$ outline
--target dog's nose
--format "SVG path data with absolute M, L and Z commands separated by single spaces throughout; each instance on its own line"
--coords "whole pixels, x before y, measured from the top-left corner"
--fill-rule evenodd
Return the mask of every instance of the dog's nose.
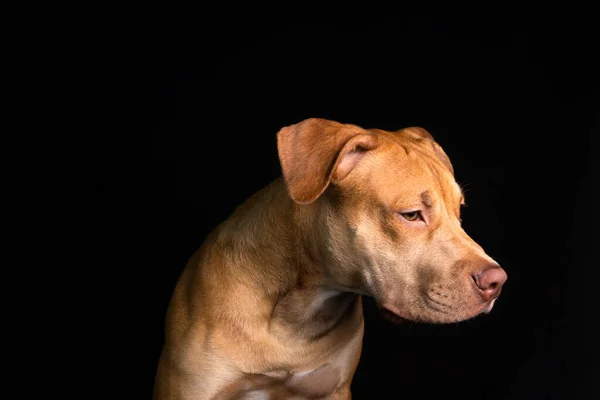
M 507 281 L 507 274 L 501 267 L 495 266 L 486 269 L 479 273 L 473 275 L 473 279 L 480 291 L 480 293 L 484 301 L 490 301 L 496 298 L 500 293 L 502 286 Z

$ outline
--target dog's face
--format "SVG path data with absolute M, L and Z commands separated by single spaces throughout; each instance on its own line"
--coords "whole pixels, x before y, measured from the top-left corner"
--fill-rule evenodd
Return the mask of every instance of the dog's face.
M 347 176 L 335 183 L 333 191 L 339 206 L 334 207 L 332 249 L 342 265 L 358 270 L 366 291 L 373 296 L 382 307 L 403 318 L 433 322 L 452 322 L 467 319 L 491 308 L 505 278 L 495 262 L 465 232 L 461 226 L 460 213 L 464 198 L 450 168 L 442 161 L 443 153 L 428 139 L 419 138 L 409 130 L 392 133 L 376 132 L 384 138 L 378 147 L 366 153 Z M 483 290 L 478 286 L 477 275 L 484 272 L 497 275 L 489 278 L 496 287 Z
M 306 154 L 324 158 L 329 146 L 334 155 L 322 163 L 312 160 L 301 178 L 324 183 L 326 187 L 310 188 L 310 182 L 299 188 L 289 170 L 294 161 L 286 160 L 285 138 L 279 137 L 280 158 L 291 196 L 299 203 L 312 203 L 317 199 L 327 208 L 326 247 L 336 267 L 330 269 L 331 279 L 346 288 L 372 295 L 384 310 L 404 319 L 437 323 L 457 322 L 490 311 L 506 278 L 505 272 L 461 228 L 460 209 L 465 199 L 455 179 L 449 159 L 428 133 L 418 127 L 395 132 L 372 130 L 320 120 L 308 120 L 295 126 L 295 155 Z M 311 166 L 325 177 L 320 180 L 309 174 Z M 303 135 L 309 139 L 310 145 L 297 141 Z M 328 136 L 337 139 L 328 142 Z

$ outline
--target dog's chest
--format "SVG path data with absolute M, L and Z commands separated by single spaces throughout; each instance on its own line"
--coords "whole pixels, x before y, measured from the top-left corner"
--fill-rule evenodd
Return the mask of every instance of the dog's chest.
M 291 350 L 284 363 L 286 367 L 243 376 L 230 385 L 219 399 L 263 399 L 267 400 L 286 399 L 327 399 L 348 383 L 355 369 L 361 348 L 363 331 L 362 304 L 359 296 L 324 290 L 319 290 L 311 296 L 305 296 L 300 292 L 292 294 L 279 303 L 274 314 L 275 318 L 272 327 Z
M 357 341 L 353 341 L 330 358 L 327 362 L 316 368 L 309 370 L 292 373 L 288 371 L 275 371 L 263 374 L 249 375 L 237 381 L 230 389 L 224 399 L 254 400 L 258 399 L 267 400 L 289 399 L 291 400 L 326 399 L 334 395 L 339 388 L 351 378 L 353 361 L 360 348 Z

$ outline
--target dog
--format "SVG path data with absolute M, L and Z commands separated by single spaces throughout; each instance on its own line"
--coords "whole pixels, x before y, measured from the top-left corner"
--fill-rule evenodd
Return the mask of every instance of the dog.
M 432 323 L 453 323 L 490 312 L 507 278 L 505 271 L 461 228 L 460 209 L 465 200 L 448 156 L 427 130 L 415 126 L 393 132 L 313 118 L 282 128 L 277 134 L 277 148 L 283 175 L 239 206 L 226 221 L 213 230 L 182 272 L 167 310 L 165 341 L 157 369 L 154 388 L 154 400 L 179 399 L 351 399 L 350 385 L 361 354 L 363 331 L 362 296 L 372 296 L 382 311 L 399 319 Z

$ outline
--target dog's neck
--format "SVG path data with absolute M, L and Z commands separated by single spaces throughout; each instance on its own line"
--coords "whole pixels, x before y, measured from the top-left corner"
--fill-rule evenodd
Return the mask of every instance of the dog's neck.
M 332 280 L 327 268 L 328 258 L 320 249 L 322 244 L 315 242 L 323 237 L 324 216 L 321 212 L 325 208 L 314 205 L 299 206 L 289 198 L 282 180 L 278 179 L 236 209 L 234 222 L 225 222 L 218 230 L 217 242 L 223 247 L 232 249 L 229 254 L 241 254 L 243 258 L 231 260 L 231 273 L 243 277 L 244 281 L 256 288 L 256 294 L 271 301 L 272 307 L 271 319 L 277 323 L 272 324 L 305 339 L 314 340 L 330 332 L 358 307 L 358 294 L 345 291 L 343 284 Z M 254 271 L 258 268 L 262 269 L 259 274 Z M 267 265 L 263 260 L 271 260 Z
M 356 294 L 342 292 L 324 287 L 305 289 L 298 288 L 285 295 L 277 302 L 273 312 L 272 319 L 275 324 L 282 326 L 287 333 L 292 333 L 293 337 L 310 341 L 319 339 L 332 331 L 346 319 L 351 316 L 358 306 L 359 298 Z

